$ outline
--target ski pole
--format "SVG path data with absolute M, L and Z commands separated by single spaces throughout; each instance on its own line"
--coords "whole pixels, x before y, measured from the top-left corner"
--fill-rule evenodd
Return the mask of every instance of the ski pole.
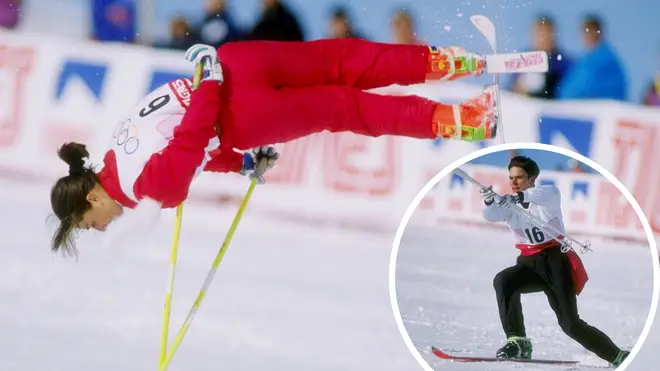
M 575 244 L 580 245 L 582 254 L 586 251 L 591 251 L 590 246 L 590 242 L 582 243 L 562 232 L 526 211 L 518 207 L 514 207 L 510 210 L 528 219 L 531 223 L 548 235 L 552 235 L 554 239 L 562 245 L 562 251 L 567 253 L 567 249 L 572 249 L 572 245 Z M 483 190 L 487 189 L 487 187 L 472 177 L 460 168 L 456 168 L 452 172 Z M 495 199 L 498 203 L 502 198 L 499 194 L 495 193 Z M 559 236 L 563 236 L 564 238 L 560 240 Z
M 176 208 L 176 218 L 172 245 L 169 263 L 169 272 L 168 283 L 166 291 L 164 310 L 163 325 L 161 337 L 159 365 L 165 360 L 169 335 L 169 328 L 171 309 L 171 303 L 172 299 L 178 253 L 180 234 L 182 224 L 183 210 L 183 203 Z M 193 78 L 193 89 L 197 89 L 200 84 L 203 72 L 203 64 L 199 62 L 196 66 Z
M 167 347 L 169 326 L 171 309 L 171 304 L 174 284 L 180 234 L 182 219 L 182 209 L 183 203 L 176 208 L 176 224 L 175 224 L 173 241 L 169 263 L 169 278 L 166 292 L 163 325 L 161 339 L 160 358 L 159 362 L 162 363 L 165 358 Z
M 185 320 L 176 337 L 170 350 L 167 354 L 163 362 L 160 364 L 159 371 L 165 371 L 168 367 L 193 321 L 196 314 L 199 309 L 218 268 L 223 259 L 227 249 L 230 244 L 234 234 L 250 199 L 257 183 L 258 177 L 251 177 L 251 183 L 243 199 L 226 236 L 219 250 L 200 290 L 192 306 L 189 311 Z M 264 168 L 267 166 L 267 160 L 262 160 L 258 165 L 259 173 L 263 173 Z

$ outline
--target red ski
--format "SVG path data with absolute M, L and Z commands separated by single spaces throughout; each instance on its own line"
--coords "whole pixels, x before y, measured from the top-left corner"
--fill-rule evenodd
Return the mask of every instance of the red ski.
M 525 363 L 548 364 L 566 365 L 570 365 L 579 364 L 579 361 L 557 360 L 535 359 L 504 359 L 493 357 L 482 357 L 460 356 L 456 356 L 448 354 L 437 348 L 432 346 L 431 348 L 434 355 L 442 359 L 460 362 L 502 362 Z

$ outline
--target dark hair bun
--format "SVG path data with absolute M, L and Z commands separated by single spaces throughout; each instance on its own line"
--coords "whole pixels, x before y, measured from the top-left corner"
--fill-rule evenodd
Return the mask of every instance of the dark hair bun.
M 85 161 L 84 159 L 89 157 L 89 153 L 87 150 L 85 145 L 83 144 L 73 142 L 69 142 L 64 144 L 58 151 L 58 155 L 60 159 L 61 159 L 69 165 L 69 175 L 79 175 L 85 172 Z

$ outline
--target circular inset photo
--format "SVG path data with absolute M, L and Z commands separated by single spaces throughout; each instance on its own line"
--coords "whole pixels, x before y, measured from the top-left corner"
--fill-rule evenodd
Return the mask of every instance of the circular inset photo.
M 645 339 L 655 316 L 658 298 L 659 260 L 651 228 L 639 205 L 619 180 L 592 160 L 563 148 L 535 143 L 502 144 L 480 150 L 458 160 L 435 176 L 417 195 L 402 220 L 394 241 L 390 267 L 390 291 L 395 318 L 405 342 L 424 370 L 540 370 L 605 368 L 623 370 L 631 363 Z

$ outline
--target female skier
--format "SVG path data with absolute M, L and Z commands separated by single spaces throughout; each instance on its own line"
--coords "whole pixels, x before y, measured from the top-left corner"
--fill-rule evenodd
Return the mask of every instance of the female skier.
M 270 145 L 289 141 L 323 131 L 350 132 L 373 137 L 388 135 L 433 139 L 440 138 L 474 141 L 494 138 L 496 133 L 495 96 L 489 86 L 480 95 L 461 104 L 448 105 L 415 96 L 384 96 L 363 91 L 395 84 L 406 85 L 480 75 L 484 72 L 483 58 L 457 47 L 445 48 L 415 45 L 395 45 L 355 39 L 340 39 L 305 42 L 252 41 L 228 43 L 216 50 L 212 46 L 198 44 L 188 49 L 185 56 L 188 61 L 204 65 L 204 75 L 198 89 L 193 91 L 189 79 L 179 79 L 164 85 L 147 95 L 116 127 L 100 171 L 96 171 L 84 160 L 90 155 L 83 144 L 65 143 L 57 153 L 70 167 L 69 174 L 59 179 L 51 190 L 52 210 L 61 222 L 52 240 L 52 251 L 76 252 L 71 235 L 75 229 L 95 229 L 104 232 L 112 221 L 123 214 L 124 208 L 136 209 L 140 203 L 151 217 L 164 208 L 176 207 L 186 199 L 192 181 L 201 171 L 249 173 L 263 181 L 263 171 L 256 171 L 256 164 L 265 159 L 271 168 L 279 156 Z M 254 149 L 254 154 L 234 151 Z

